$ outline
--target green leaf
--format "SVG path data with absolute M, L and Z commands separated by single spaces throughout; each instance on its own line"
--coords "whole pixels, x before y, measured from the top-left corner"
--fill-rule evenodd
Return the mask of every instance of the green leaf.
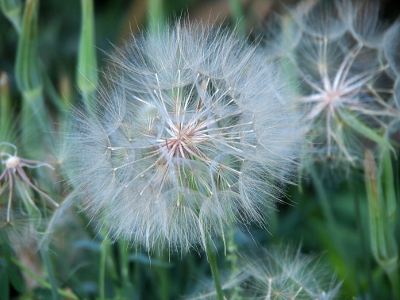
M 347 110 L 338 110 L 338 112 L 341 118 L 345 123 L 356 131 L 364 136 L 369 139 L 389 149 L 394 152 L 394 149 L 390 143 L 372 129 L 367 126 L 356 117 L 355 117 L 353 113 Z
M 236 29 L 238 32 L 242 37 L 246 37 L 246 27 L 244 15 L 242 6 L 241 1 L 237 0 L 229 0 L 230 7 L 232 12 L 232 15 L 234 19 Z
M 9 298 L 9 283 L 7 269 L 7 264 L 4 259 L 1 259 L 0 257 L 0 299 L 8 300 Z
M 397 246 L 388 212 L 388 208 L 382 187 L 382 180 L 386 177 L 380 178 L 375 161 L 371 150 L 366 150 L 364 163 L 365 173 L 365 179 L 369 210 L 370 235 L 372 252 L 376 260 L 382 268 L 384 268 L 387 273 L 390 274 L 397 269 L 397 263 L 398 257 L 397 250 Z
M 17 49 L 16 70 L 15 69 L 17 83 L 19 88 L 24 94 L 37 93 L 37 91 L 42 89 L 42 78 L 40 68 L 38 53 L 38 41 L 37 37 L 38 33 L 37 30 L 39 2 L 38 0 L 28 0 L 25 8 L 21 35 L 20 35 Z
M 93 5 L 93 0 L 81 0 L 82 14 L 82 19 L 80 41 L 79 47 L 78 62 L 77 84 L 84 96 L 85 103 L 88 108 L 92 107 L 92 97 L 98 85 L 97 58 L 95 48 L 94 20 Z
M 12 105 L 10 95 L 9 83 L 8 76 L 3 71 L 0 75 L 0 141 L 4 141 L 13 142 L 15 137 L 14 126 L 15 122 L 12 109 Z
M 397 204 L 397 200 L 394 183 L 392 162 L 391 158 L 390 153 L 385 147 L 381 151 L 380 172 L 382 185 L 384 196 L 386 200 L 387 210 L 387 215 L 389 223 L 390 228 L 393 232 L 396 224 Z
M 13 263 L 12 265 L 13 257 L 13 252 L 10 245 L 7 243 L 3 242 L 0 244 L 4 260 L 2 266 L 0 267 L 5 269 L 4 270 L 7 274 L 8 279 L 14 289 L 21 294 L 25 292 L 25 285 L 21 273 L 18 269 Z
M 0 0 L 0 7 L 4 14 L 10 21 L 13 25 L 18 33 L 21 31 L 21 18 L 22 4 L 20 0 Z
M 13 263 L 19 267 L 19 268 L 25 272 L 31 277 L 34 279 L 40 284 L 49 289 L 51 289 L 51 284 L 50 284 L 45 280 L 41 278 L 41 277 L 37 275 L 28 268 L 26 267 L 17 260 L 16 259 L 12 259 Z M 64 297 L 76 300 L 80 300 L 79 299 L 75 294 L 68 292 L 65 291 L 61 289 L 57 289 L 58 296 L 59 295 L 60 295 Z
M 156 35 L 163 29 L 164 23 L 163 2 L 165 1 L 161 0 L 149 0 L 148 3 L 148 23 L 149 31 L 154 35 Z

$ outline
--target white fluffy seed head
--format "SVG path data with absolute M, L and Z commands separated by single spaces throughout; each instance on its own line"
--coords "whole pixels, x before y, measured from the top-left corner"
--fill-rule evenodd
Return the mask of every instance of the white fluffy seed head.
M 398 50 L 398 23 L 394 24 L 389 30 L 384 29 L 378 19 L 378 3 L 374 1 L 353 1 L 339 0 L 331 1 L 311 0 L 302 2 L 290 13 L 293 20 L 290 26 L 285 24 L 288 34 L 297 34 L 291 40 L 298 41 L 286 51 L 281 51 L 290 58 L 291 76 L 296 76 L 300 84 L 298 88 L 299 102 L 308 107 L 306 119 L 309 125 L 308 133 L 312 142 L 312 154 L 308 163 L 323 162 L 328 162 L 332 166 L 360 166 L 364 155 L 365 148 L 373 148 L 378 142 L 387 146 L 384 140 L 388 129 L 395 120 L 400 119 L 399 105 L 395 94 L 398 78 Z M 272 42 L 269 48 L 279 47 Z M 295 23 L 297 30 L 290 29 Z M 301 35 L 301 40 L 295 37 Z
M 203 243 L 206 235 L 221 234 L 227 225 L 238 222 L 246 224 L 252 221 L 264 225 L 266 212 L 283 193 L 283 186 L 292 180 L 301 151 L 304 133 L 301 113 L 294 107 L 289 106 L 289 94 L 275 66 L 266 62 L 255 46 L 249 46 L 239 40 L 229 31 L 198 24 L 176 24 L 154 36 L 149 34 L 133 38 L 123 49 L 117 49 L 111 57 L 112 66 L 105 72 L 107 84 L 97 92 L 98 109 L 95 114 L 86 114 L 76 109 L 69 123 L 70 129 L 66 134 L 64 165 L 71 182 L 91 215 L 95 218 L 108 224 L 115 239 L 123 238 L 150 250 L 158 247 L 184 251 Z
M 256 255 L 248 255 L 243 258 L 243 270 L 248 273 L 247 284 L 247 292 L 253 295 L 247 295 L 248 298 L 270 300 L 274 299 L 278 300 L 297 299 L 322 299 L 326 300 L 331 299 L 338 299 L 340 285 L 333 274 L 325 266 L 321 264 L 319 258 L 311 255 L 301 254 L 300 249 L 296 250 L 289 246 L 283 247 L 282 245 L 269 249 L 263 249 Z

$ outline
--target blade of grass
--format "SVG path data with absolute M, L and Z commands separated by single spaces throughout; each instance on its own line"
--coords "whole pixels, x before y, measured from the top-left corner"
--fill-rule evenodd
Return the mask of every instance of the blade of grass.
M 23 265 L 17 260 L 13 258 L 12 260 L 14 264 L 18 266 L 21 269 L 27 274 L 34 279 L 39 283 L 46 288 L 50 289 L 53 287 L 48 282 L 39 276 L 38 276 L 33 272 L 29 269 L 27 268 Z M 65 291 L 61 289 L 57 289 L 58 296 L 59 295 L 68 298 L 76 300 L 80 300 L 79 299 L 75 294 L 68 292 Z
M 151 34 L 156 35 L 163 29 L 164 24 L 165 20 L 164 15 L 164 7 L 163 0 L 148 0 L 148 27 Z
M 78 59 L 77 86 L 82 93 L 85 105 L 88 112 L 95 108 L 94 95 L 98 85 L 97 59 L 95 45 L 94 17 L 93 4 L 93 0 L 81 0 L 82 19 L 79 48 Z
M 338 110 L 339 114 L 341 118 L 345 123 L 356 131 L 364 136 L 369 139 L 384 147 L 385 147 L 394 152 L 394 148 L 393 147 L 388 141 L 373 130 L 360 121 L 352 112 L 345 110 Z
M 19 36 L 21 35 L 21 17 L 22 5 L 20 0 L 0 0 L 0 5 L 3 11 L 6 16 L 14 26 Z M 49 97 L 55 107 L 60 111 L 62 111 L 61 100 L 52 82 L 51 81 L 43 62 L 40 61 L 40 66 L 42 74 L 44 81 L 44 88 L 46 93 Z
M 28 0 L 25 8 L 22 26 L 22 30 L 19 39 L 17 50 L 17 57 L 15 71 L 17 84 L 23 96 L 22 119 L 22 139 L 25 144 L 35 145 L 29 153 L 33 157 L 38 157 L 41 153 L 44 146 L 44 139 L 51 141 L 53 137 L 49 134 L 51 131 L 50 120 L 44 104 L 42 76 L 38 52 L 38 34 L 37 29 L 39 5 L 39 0 Z M 41 130 L 37 128 L 38 124 Z
M 54 272 L 53 267 L 48 251 L 48 249 L 43 248 L 39 250 L 41 251 L 40 252 L 44 266 L 45 269 L 47 273 L 47 276 L 50 282 L 50 286 L 52 293 L 52 298 L 55 300 L 60 299 L 58 292 L 59 289 L 56 280 Z
M 21 32 L 21 20 L 22 4 L 20 0 L 0 0 L 0 7 L 4 14 L 10 21 L 13 25 L 16 31 L 19 33 Z
M 15 70 L 17 83 L 19 88 L 23 94 L 27 94 L 34 93 L 42 90 L 42 78 L 39 65 L 38 52 L 38 32 L 37 28 L 39 4 L 39 0 L 28 0 L 25 8 L 22 26 L 22 30 L 19 39 L 17 51 L 16 69 Z
M 218 300 L 225 300 L 224 295 L 223 293 L 218 270 L 217 262 L 215 254 L 212 243 L 210 237 L 206 237 L 207 241 L 206 242 L 206 252 L 212 275 L 214 282 L 215 287 Z
M 111 244 L 109 239 L 107 235 L 105 235 L 103 241 L 101 245 L 100 266 L 99 267 L 99 298 L 102 299 L 106 299 L 105 296 L 105 277 L 106 273 L 107 257 L 109 255 L 110 251 L 110 246 Z
M 0 299 L 4 300 L 8 300 L 10 296 L 9 282 L 7 270 L 5 261 L 1 259 L 0 260 L 0 291 L 1 289 Z
M 9 82 L 8 77 L 5 72 L 1 72 L 0 75 L 0 140 L 3 141 L 13 142 L 15 138 L 15 131 L 12 106 L 10 95 Z
M 400 290 L 398 268 L 398 248 L 394 234 L 393 217 L 389 216 L 396 208 L 388 203 L 388 199 L 385 199 L 385 194 L 392 195 L 393 174 L 387 174 L 392 169 L 389 159 L 385 157 L 387 150 L 384 148 L 380 148 L 383 152 L 382 167 L 381 171 L 377 166 L 371 150 L 366 150 L 364 163 L 365 175 L 365 180 L 367 195 L 369 211 L 371 249 L 375 259 L 387 274 L 391 283 L 395 299 L 400 299 Z M 382 179 L 389 182 L 382 183 Z M 385 192 L 383 186 L 387 187 Z M 392 199 L 389 201 L 396 201 Z
M 130 264 L 129 257 L 129 246 L 128 242 L 122 240 L 118 242 L 118 246 L 120 263 L 120 281 L 122 285 L 122 290 L 125 291 L 131 291 L 132 289 L 132 285 L 130 281 L 130 277 L 129 264 Z
M 356 227 L 358 231 L 360 240 L 361 249 L 366 249 L 362 253 L 362 260 L 363 260 L 366 272 L 366 279 L 367 277 L 369 287 L 373 294 L 375 294 L 375 284 L 372 275 L 371 269 L 370 251 L 368 251 L 368 235 L 365 228 L 363 221 L 364 220 L 361 208 L 361 201 L 359 193 L 357 189 L 357 184 L 351 175 L 347 181 L 354 203 L 354 207 L 356 214 Z M 359 290 L 361 292 L 361 284 L 358 275 L 357 278 Z
M 241 1 L 237 0 L 229 0 L 230 7 L 232 12 L 232 16 L 234 20 L 235 24 L 235 27 L 237 31 L 241 37 L 246 37 L 246 27 L 244 15 L 243 10 L 241 3 Z
M 6 282 L 10 284 L 8 288 L 12 286 L 17 292 L 23 294 L 26 290 L 25 283 L 23 279 L 22 275 L 18 268 L 12 263 L 13 257 L 13 251 L 9 243 L 2 238 L 0 241 L 0 248 L 2 256 L 1 255 L 2 261 L 2 269 L 6 274 L 8 281 Z

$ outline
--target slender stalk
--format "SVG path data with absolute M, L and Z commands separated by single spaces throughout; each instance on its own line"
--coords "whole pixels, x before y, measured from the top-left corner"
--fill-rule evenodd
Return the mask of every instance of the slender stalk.
M 396 210 L 396 204 L 394 200 L 395 196 L 393 177 L 393 169 L 391 163 L 390 154 L 388 150 L 382 147 L 381 150 L 382 159 L 379 166 L 376 165 L 375 159 L 371 150 L 366 150 L 364 163 L 365 173 L 365 180 L 369 211 L 369 217 L 370 233 L 371 249 L 375 259 L 378 263 L 386 272 L 392 285 L 392 289 L 396 299 L 400 299 L 398 268 L 398 248 L 394 233 Z
M 400 281 L 398 268 L 396 268 L 391 271 L 392 272 L 387 272 L 388 277 L 391 284 L 394 296 L 394 299 L 400 300 L 400 287 L 399 283 Z
M 160 265 L 155 267 L 158 276 L 160 288 L 159 289 L 160 300 L 166 300 L 170 299 L 170 287 L 171 285 L 169 281 L 169 271 L 164 265 Z M 164 261 L 162 254 L 158 255 L 157 259 L 161 261 Z
M 50 282 L 50 286 L 52 291 L 52 299 L 56 300 L 60 298 L 59 296 L 57 283 L 56 280 L 52 263 L 47 249 L 40 249 L 40 253 L 44 264 L 45 270 L 46 268 L 48 278 Z
M 104 239 L 101 245 L 100 268 L 99 266 L 99 295 L 100 299 L 105 299 L 105 275 L 107 259 L 107 256 L 109 252 L 110 242 L 107 235 L 104 235 Z
M 359 233 L 361 249 L 368 249 L 368 245 L 367 234 L 363 225 L 363 218 L 361 208 L 360 198 L 355 188 L 356 185 L 351 176 L 348 181 L 349 190 L 350 190 L 352 197 L 354 201 L 354 205 L 355 209 L 357 222 L 356 225 Z M 362 251 L 362 258 L 364 262 L 367 272 L 367 276 L 368 284 L 372 292 L 372 295 L 374 295 L 375 286 L 374 281 L 372 277 L 370 257 L 370 253 L 367 251 Z M 361 287 L 360 276 L 357 276 L 357 284 L 360 294 L 361 292 Z
M 138 258 L 139 254 L 137 253 L 135 254 L 136 258 L 134 261 L 133 276 L 134 290 L 138 298 L 140 298 L 141 294 L 141 290 L 143 277 L 140 263 Z
M 163 0 L 149 0 L 148 3 L 148 25 L 149 29 L 152 34 L 157 35 L 163 27 L 164 25 L 164 10 L 163 6 L 164 6 Z
M 82 93 L 85 105 L 88 112 L 90 112 L 96 108 L 96 104 L 94 100 L 94 95 L 98 85 L 97 58 L 95 47 L 95 36 L 94 13 L 94 9 L 93 0 L 81 0 L 82 16 L 81 33 L 80 38 L 78 60 L 77 85 Z
M 126 290 L 131 286 L 129 278 L 130 275 L 129 270 L 129 246 L 126 241 L 120 241 L 118 245 L 119 247 L 120 268 L 120 273 L 121 277 L 122 287 L 123 290 Z
M 335 229 L 335 221 L 328 198 L 323 187 L 323 185 L 315 171 L 315 169 L 312 169 L 311 171 L 312 181 L 313 179 L 313 184 L 316 190 L 318 197 L 317 197 L 322 209 L 324 215 L 327 221 L 328 225 L 328 229 L 330 232 L 332 237 L 333 237 L 335 245 L 339 251 L 340 250 L 341 250 L 340 244 L 337 238 L 336 232 Z
M 211 270 L 217 294 L 217 299 L 220 300 L 224 300 L 224 297 L 220 280 L 218 270 L 216 258 L 214 250 L 212 244 L 211 240 L 208 236 L 206 244 L 206 252 Z
M 12 258 L 12 262 L 25 272 L 27 274 L 38 282 L 46 288 L 50 289 L 52 288 L 51 284 L 39 276 L 37 275 L 14 258 Z M 59 288 L 58 287 L 57 292 L 59 295 L 70 299 L 79 300 L 79 299 L 75 294 L 68 292 L 65 291 Z M 54 298 L 52 299 L 56 299 L 58 298 Z
M 230 7 L 232 12 L 232 16 L 234 19 L 236 29 L 242 37 L 246 37 L 246 27 L 244 15 L 242 6 L 239 0 L 229 0 Z
M 314 188 L 315 188 L 318 201 L 322 210 L 322 212 L 326 220 L 327 225 L 327 229 L 329 237 L 329 242 L 334 250 L 331 255 L 335 260 L 336 267 L 340 276 L 349 276 L 350 273 L 355 279 L 356 275 L 355 271 L 350 263 L 349 256 L 343 247 L 343 241 L 340 236 L 337 229 L 339 227 L 337 223 L 333 214 L 332 207 L 327 194 L 324 188 L 324 186 L 314 168 L 312 168 L 310 173 L 312 178 Z M 355 292 L 353 284 L 345 280 L 344 285 L 350 292 Z

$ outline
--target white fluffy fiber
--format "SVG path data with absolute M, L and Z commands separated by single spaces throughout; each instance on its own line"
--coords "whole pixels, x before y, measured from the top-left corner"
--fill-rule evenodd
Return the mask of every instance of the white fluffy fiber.
M 204 244 L 206 235 L 222 234 L 227 224 L 256 222 L 261 225 L 265 224 L 265 216 L 282 194 L 284 185 L 292 180 L 301 151 L 304 133 L 301 112 L 288 104 L 293 102 L 277 69 L 253 46 L 241 41 L 231 31 L 200 24 L 187 24 L 183 22 L 166 28 L 155 35 L 147 34 L 134 38 L 110 56 L 112 64 L 105 72 L 106 84 L 97 92 L 97 107 L 95 113 L 87 113 L 76 108 L 70 120 L 64 146 L 67 150 L 63 159 L 66 172 L 83 205 L 94 219 L 107 223 L 113 238 L 129 240 L 132 244 L 148 249 L 161 248 L 182 251 Z

